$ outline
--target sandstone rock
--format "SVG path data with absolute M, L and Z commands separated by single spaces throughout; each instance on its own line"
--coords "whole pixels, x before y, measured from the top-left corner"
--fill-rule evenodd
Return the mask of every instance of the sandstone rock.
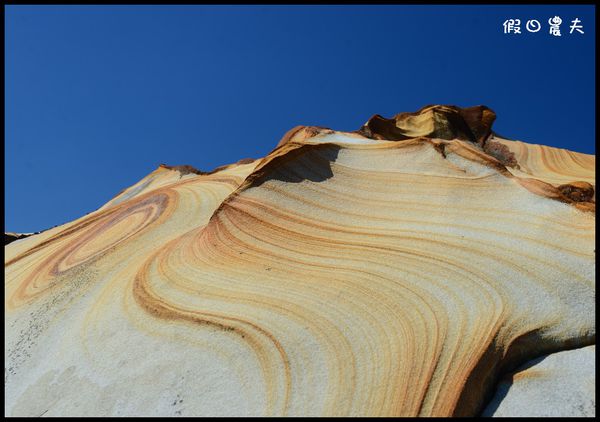
M 531 361 L 502 380 L 493 399 L 482 415 L 502 417 L 511 416 L 551 417 L 572 416 L 591 417 L 595 416 L 595 346 L 589 346 L 584 348 L 550 354 Z
M 595 156 L 506 140 L 492 135 L 493 112 L 485 107 L 466 109 L 432 105 L 416 113 L 399 115 L 352 133 L 302 126 L 288 132 L 277 148 L 260 160 L 247 160 L 206 173 L 188 167 L 164 165 L 93 213 L 5 247 L 6 415 L 304 415 L 455 416 L 479 414 L 490 399 L 500 376 L 541 355 L 594 344 L 595 196 L 588 195 L 594 179 Z M 513 168 L 505 148 L 485 146 L 491 140 L 504 144 L 516 161 Z
M 23 239 L 36 233 L 23 233 L 5 232 L 5 245 L 6 245 L 20 239 Z

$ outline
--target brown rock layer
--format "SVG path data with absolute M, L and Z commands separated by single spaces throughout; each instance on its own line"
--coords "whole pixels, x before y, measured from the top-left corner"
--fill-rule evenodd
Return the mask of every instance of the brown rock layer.
M 377 114 L 371 118 L 358 132 L 371 139 L 402 140 L 419 137 L 426 137 L 450 140 L 457 139 L 478 143 L 481 147 L 491 132 L 491 128 L 496 116 L 492 110 L 484 106 L 461 108 L 455 106 L 429 105 L 413 113 L 399 113 L 389 120 Z

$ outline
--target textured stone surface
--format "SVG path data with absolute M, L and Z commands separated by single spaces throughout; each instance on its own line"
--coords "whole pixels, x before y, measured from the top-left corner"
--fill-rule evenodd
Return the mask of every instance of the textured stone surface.
M 21 233 L 5 232 L 5 245 L 6 245 L 15 241 L 25 238 L 34 234 L 36 233 Z
M 595 201 L 586 193 L 594 178 L 594 156 L 500 139 L 505 148 L 485 146 L 495 114 L 483 106 L 465 110 L 443 106 L 400 115 L 350 134 L 301 125 L 288 132 L 275 150 L 260 160 L 246 160 L 206 173 L 187 166 L 162 166 L 95 212 L 5 247 L 6 415 L 477 415 L 493 394 L 498 378 L 534 357 L 595 343 L 594 255 Z
M 549 417 L 571 416 L 595 417 L 595 346 L 589 346 L 584 348 L 559 352 L 544 356 L 531 361 L 513 373 L 505 377 L 500 383 L 493 399 L 483 413 L 483 416 L 495 416 L 499 417 L 514 416 Z

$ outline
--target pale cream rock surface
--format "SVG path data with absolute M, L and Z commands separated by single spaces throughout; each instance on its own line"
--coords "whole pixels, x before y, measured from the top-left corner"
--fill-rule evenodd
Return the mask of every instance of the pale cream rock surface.
M 595 346 L 589 346 L 584 348 L 559 352 L 544 356 L 531 361 L 513 373 L 505 377 L 500 383 L 494 397 L 484 412 L 483 416 L 507 417 L 512 416 L 551 417 L 566 417 L 570 416 L 589 417 L 595 417 Z

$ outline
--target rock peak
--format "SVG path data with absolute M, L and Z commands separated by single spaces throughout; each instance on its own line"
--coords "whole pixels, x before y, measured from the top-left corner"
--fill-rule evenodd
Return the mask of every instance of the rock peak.
M 482 105 L 464 108 L 451 105 L 428 105 L 415 112 L 408 112 L 400 113 L 389 119 L 377 114 L 370 118 L 357 132 L 369 138 L 375 139 L 402 140 L 419 137 L 437 138 L 446 140 L 457 139 L 473 142 L 483 146 L 490 134 L 492 125 L 497 115 L 489 108 Z

